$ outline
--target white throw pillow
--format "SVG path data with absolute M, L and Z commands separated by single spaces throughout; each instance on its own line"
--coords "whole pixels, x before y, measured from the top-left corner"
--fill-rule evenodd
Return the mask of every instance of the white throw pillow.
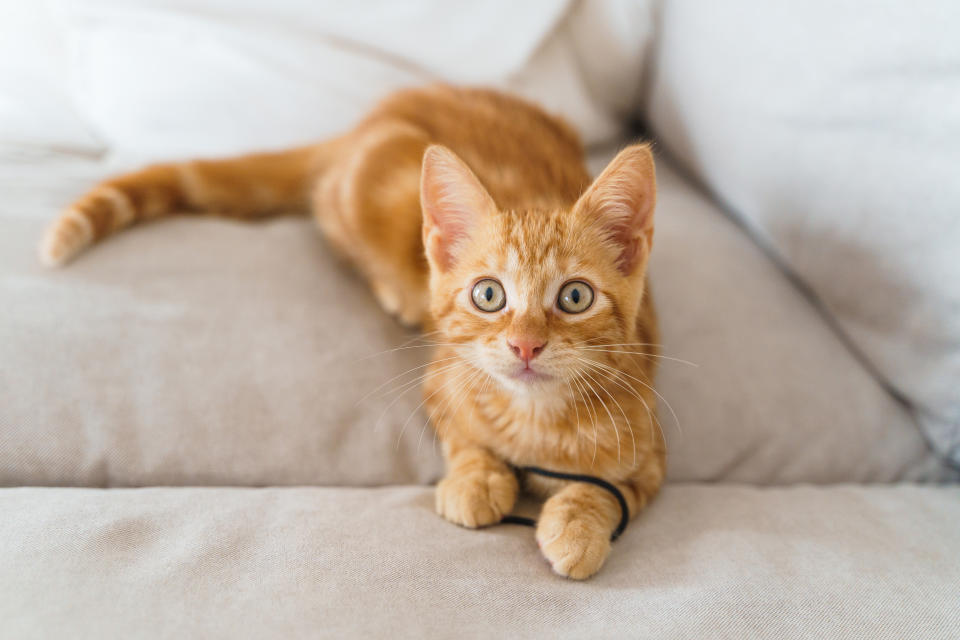
M 231 154 L 252 149 L 282 147 L 328 137 L 352 125 L 379 99 L 394 89 L 438 81 L 505 88 L 538 101 L 569 119 L 590 143 L 618 139 L 625 129 L 625 116 L 636 109 L 651 32 L 650 2 L 573 3 L 569 0 L 533 0 L 519 4 L 508 0 L 469 4 L 424 0 L 351 3 L 334 0 L 276 0 L 268 4 L 247 0 L 143 0 L 54 0 L 46 3 L 22 3 L 0 11 L 0 150 L 27 144 L 70 149 L 83 143 L 123 165 L 139 159 Z
M 70 98 L 67 70 L 64 64 L 67 57 L 64 41 L 51 13 L 40 3 L 0 2 L 0 155 L 23 155 L 25 151 L 41 155 L 55 152 L 94 157 L 105 151 L 105 146 L 85 121 Z
M 940 451 L 960 464 L 960 74 L 960 4 L 949 0 L 922 3 L 829 1 L 777 4 L 762 0 L 738 0 L 724 3 L 665 3 L 647 114 L 663 146 L 709 187 L 813 293 L 880 379 L 911 407 Z

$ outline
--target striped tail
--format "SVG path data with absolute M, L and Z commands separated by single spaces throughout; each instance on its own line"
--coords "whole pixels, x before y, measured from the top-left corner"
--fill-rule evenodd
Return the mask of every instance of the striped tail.
M 318 177 L 342 153 L 347 136 L 324 143 L 280 152 L 255 154 L 222 160 L 200 160 L 183 163 L 160 164 L 104 181 L 69 206 L 48 228 L 39 248 L 41 263 L 51 267 L 61 266 L 96 242 L 137 222 L 182 212 L 211 214 L 247 219 L 281 213 L 306 212 L 309 208 L 312 186 Z

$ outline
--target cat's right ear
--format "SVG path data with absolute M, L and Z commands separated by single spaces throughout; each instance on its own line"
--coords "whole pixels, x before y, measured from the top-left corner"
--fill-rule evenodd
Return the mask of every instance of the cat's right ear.
M 432 145 L 426 149 L 423 159 L 420 196 L 423 215 L 423 241 L 428 260 L 441 271 L 447 271 L 455 265 L 458 255 L 481 219 L 497 210 L 494 201 L 475 175 L 465 163 L 449 149 L 440 145 Z
M 653 155 L 649 144 L 636 144 L 627 147 L 620 152 L 580 198 L 574 208 L 574 214 L 601 231 L 618 255 L 617 265 L 622 274 L 627 276 L 638 272 L 639 267 L 645 268 L 652 244 L 654 225 L 654 211 L 656 200 L 656 181 Z

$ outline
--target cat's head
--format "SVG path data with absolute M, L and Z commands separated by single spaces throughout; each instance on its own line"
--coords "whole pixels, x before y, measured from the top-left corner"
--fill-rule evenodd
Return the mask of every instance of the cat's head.
M 508 388 L 520 391 L 541 390 L 570 383 L 593 353 L 589 345 L 632 343 L 652 242 L 656 189 L 652 155 L 647 144 L 624 148 L 570 209 L 501 211 L 475 175 L 452 151 L 436 145 L 425 152 L 421 182 L 421 203 L 424 215 L 423 238 L 430 269 L 431 314 L 440 333 L 440 342 L 458 344 L 457 352 Z

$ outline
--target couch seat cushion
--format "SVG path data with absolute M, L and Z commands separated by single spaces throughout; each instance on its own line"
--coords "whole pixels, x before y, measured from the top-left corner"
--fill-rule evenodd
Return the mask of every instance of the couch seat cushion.
M 487 637 L 807 638 L 811 637 L 952 639 L 960 636 L 960 488 L 907 486 L 763 489 L 733 486 L 674 485 L 626 529 L 602 572 L 584 584 L 558 578 L 541 558 L 530 528 L 506 525 L 473 532 L 445 522 L 432 512 L 432 491 L 426 487 L 238 489 L 170 488 L 101 490 L 24 488 L 0 490 L 0 615 L 4 636 L 22 639 L 58 637 L 369 637 L 416 638 L 475 633 Z

